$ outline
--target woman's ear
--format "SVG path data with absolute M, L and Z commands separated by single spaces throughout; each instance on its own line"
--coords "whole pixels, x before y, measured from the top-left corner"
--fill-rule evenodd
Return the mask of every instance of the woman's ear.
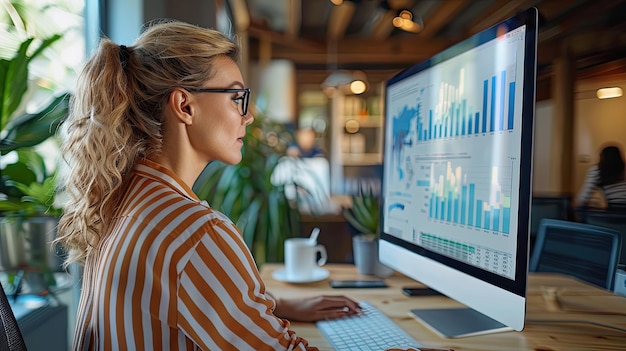
M 193 96 L 187 90 L 181 89 L 176 88 L 170 93 L 168 101 L 168 107 L 176 118 L 182 123 L 189 125 L 192 124 L 193 120 L 194 109 L 193 102 Z

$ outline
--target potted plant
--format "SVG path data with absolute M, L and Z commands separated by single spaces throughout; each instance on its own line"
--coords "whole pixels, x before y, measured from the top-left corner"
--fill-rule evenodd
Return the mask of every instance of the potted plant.
M 300 218 L 297 206 L 287 198 L 284 184 L 275 184 L 271 181 L 272 175 L 281 158 L 285 155 L 287 146 L 293 137 L 285 125 L 270 120 L 261 116 L 255 116 L 255 120 L 247 129 L 242 152 L 243 157 L 241 162 L 231 166 L 216 161 L 208 165 L 194 185 L 194 191 L 202 199 L 206 200 L 211 206 L 227 215 L 241 230 L 245 241 L 259 266 L 265 262 L 281 262 L 284 258 L 284 240 L 300 232 Z
M 30 50 L 33 38 L 25 39 L 10 59 L 0 59 L 0 155 L 0 261 L 0 270 L 13 271 L 25 269 L 43 272 L 44 286 L 36 287 L 45 288 L 53 283 L 51 271 L 59 270 L 62 258 L 51 253 L 50 243 L 55 236 L 60 209 L 54 205 L 56 171 L 48 170 L 43 156 L 36 151 L 34 147 L 45 141 L 55 133 L 58 125 L 67 113 L 69 96 L 65 94 L 54 97 L 41 109 L 35 113 L 22 112 L 23 101 L 29 87 L 29 64 L 47 48 L 59 39 L 61 35 L 54 35 L 40 41 L 35 50 Z
M 359 273 L 365 275 L 387 276 L 392 273 L 391 269 L 381 264 L 378 258 L 378 242 L 380 231 L 380 201 L 371 188 L 368 191 L 361 187 L 357 194 L 351 196 L 351 207 L 344 208 L 343 213 L 344 217 L 357 233 L 353 238 L 353 255 L 355 264 Z

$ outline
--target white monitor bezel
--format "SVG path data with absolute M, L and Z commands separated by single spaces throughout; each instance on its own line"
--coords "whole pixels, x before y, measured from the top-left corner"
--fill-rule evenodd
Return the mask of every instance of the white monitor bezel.
M 382 263 L 414 279 L 435 289 L 477 311 L 518 331 L 524 328 L 526 291 L 528 264 L 528 243 L 530 223 L 531 182 L 532 172 L 533 122 L 535 106 L 536 60 L 538 13 L 535 8 L 531 8 L 509 19 L 491 27 L 441 52 L 430 59 L 415 65 L 397 74 L 386 83 L 388 87 L 427 69 L 449 58 L 464 52 L 494 38 L 502 27 L 517 28 L 526 24 L 522 120 L 522 152 L 520 165 L 521 179 L 518 217 L 520 221 L 519 226 L 515 280 L 511 280 L 446 257 L 404 241 L 384 232 L 385 224 L 381 223 L 381 238 L 379 248 L 379 255 Z M 383 175 L 383 194 L 385 194 L 385 184 Z

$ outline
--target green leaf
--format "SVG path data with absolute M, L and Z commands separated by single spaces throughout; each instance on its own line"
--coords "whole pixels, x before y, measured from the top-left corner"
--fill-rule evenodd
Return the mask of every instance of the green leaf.
M 22 43 L 11 60 L 1 59 L 2 63 L 0 66 L 0 92 L 2 99 L 0 102 L 0 129 L 3 130 L 17 108 L 21 103 L 23 97 L 27 90 L 28 84 L 28 65 L 30 61 L 27 52 L 28 48 L 34 39 L 30 38 Z
M 250 205 L 245 212 L 243 212 L 236 224 L 240 229 L 243 233 L 244 240 L 246 244 L 251 249 L 255 240 L 256 228 L 259 216 L 259 209 L 261 208 L 263 201 L 258 199 L 256 199 L 250 203 Z
M 374 194 L 371 188 L 367 191 L 360 187 L 358 194 L 351 197 L 352 201 L 352 205 L 350 208 L 344 209 L 343 214 L 346 220 L 356 229 L 360 232 L 367 234 L 369 233 L 378 234 L 380 221 L 380 208 L 379 199 Z
M 4 130 L 6 126 L 11 119 L 13 114 L 20 105 L 25 94 L 28 88 L 28 66 L 33 59 L 39 56 L 42 52 L 56 41 L 61 38 L 61 34 L 56 34 L 43 40 L 39 46 L 29 55 L 28 50 L 34 39 L 29 38 L 22 42 L 14 56 L 11 60 L 0 59 L 0 95 L 2 98 L 0 101 L 0 130 Z
M 33 114 L 26 114 L 15 118 L 6 125 L 6 135 L 0 141 L 0 151 L 2 155 L 19 148 L 35 146 L 39 144 L 55 134 L 58 127 L 62 120 L 66 117 L 69 107 L 70 94 L 65 94 L 55 98 L 43 109 L 37 113 Z

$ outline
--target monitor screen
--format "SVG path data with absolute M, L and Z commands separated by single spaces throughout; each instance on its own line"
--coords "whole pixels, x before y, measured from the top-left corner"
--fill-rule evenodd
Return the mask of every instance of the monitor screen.
M 535 106 L 537 26 L 538 14 L 534 7 L 481 32 L 399 73 L 387 81 L 385 95 L 384 146 L 382 198 L 382 230 L 379 253 L 381 262 L 437 290 L 468 307 L 457 311 L 412 310 L 417 317 L 446 337 L 468 336 L 496 330 L 522 330 L 524 323 L 528 255 L 529 221 L 531 191 L 533 122 Z

